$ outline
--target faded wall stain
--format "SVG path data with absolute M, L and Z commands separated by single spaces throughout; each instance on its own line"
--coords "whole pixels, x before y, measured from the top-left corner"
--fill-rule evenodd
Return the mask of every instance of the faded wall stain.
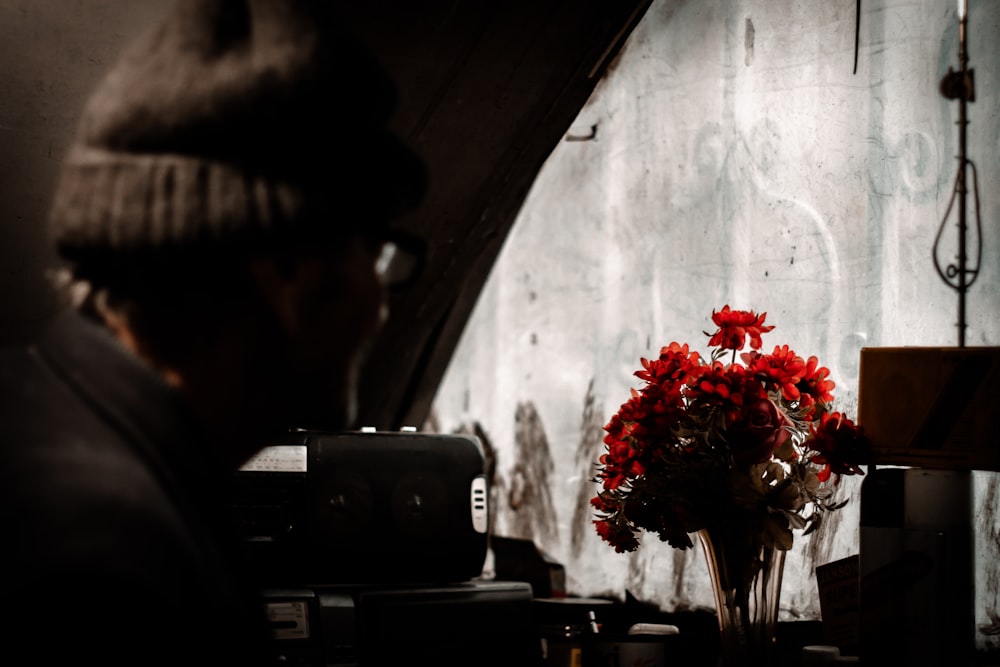
M 603 436 L 604 416 L 595 408 L 594 379 L 590 379 L 585 396 L 583 413 L 581 419 L 580 435 L 575 456 L 575 463 L 580 473 L 578 491 L 574 507 L 574 513 L 571 531 L 571 539 L 572 553 L 580 553 L 584 539 L 592 536 L 595 531 L 592 521 L 594 513 L 589 501 L 601 488 L 594 480 L 596 469 L 596 463 L 603 452 Z
M 978 584 L 977 602 L 983 606 L 976 615 L 982 619 L 977 627 L 977 646 L 991 648 L 1000 647 L 1000 570 L 995 565 L 1000 559 L 1000 517 L 997 513 L 1000 502 L 1000 475 L 992 474 L 985 478 L 985 484 L 976 513 L 975 531 L 977 536 L 977 558 L 981 561 L 977 568 L 984 573 Z
M 533 403 L 529 401 L 517 403 L 515 415 L 514 463 L 508 474 L 507 509 L 509 537 L 533 540 L 539 546 L 552 545 L 558 541 L 558 528 L 551 493 L 554 466 L 547 437 L 540 417 Z

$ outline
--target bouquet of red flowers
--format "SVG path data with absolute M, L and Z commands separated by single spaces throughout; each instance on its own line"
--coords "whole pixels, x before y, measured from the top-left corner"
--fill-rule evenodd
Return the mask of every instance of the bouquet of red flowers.
M 710 360 L 676 342 L 662 348 L 658 359 L 641 359 L 642 368 L 634 374 L 644 383 L 606 424 L 605 449 L 594 481 L 602 488 L 590 502 L 597 512 L 595 523 L 598 534 L 619 552 L 636 550 L 640 532 L 649 531 L 678 549 L 693 547 L 690 534 L 714 526 L 737 523 L 766 545 L 785 551 L 792 547 L 792 529 L 816 530 L 823 513 L 844 506 L 833 500 L 833 488 L 843 475 L 864 474 L 858 465 L 866 461 L 867 441 L 853 421 L 832 408 L 834 383 L 814 355 L 804 360 L 786 345 L 776 346 L 770 354 L 761 353 L 762 335 L 775 328 L 764 324 L 767 313 L 731 310 L 728 305 L 711 315 L 719 330 L 709 335 Z M 737 356 L 749 340 L 749 351 Z

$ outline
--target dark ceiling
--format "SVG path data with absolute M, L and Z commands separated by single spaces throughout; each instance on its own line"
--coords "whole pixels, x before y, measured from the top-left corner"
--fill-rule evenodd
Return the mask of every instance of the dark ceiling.
M 422 426 L 429 414 L 434 395 L 479 294 L 529 190 L 545 160 L 564 135 L 652 0 L 544 0 L 408 2 L 404 0 L 373 0 L 344 7 L 360 35 L 370 45 L 398 82 L 401 102 L 394 120 L 395 129 L 425 157 L 431 172 L 431 189 L 422 206 L 400 224 L 427 237 L 433 248 L 425 275 L 410 291 L 392 296 L 389 319 L 371 354 L 361 382 L 359 424 L 393 431 L 405 425 Z

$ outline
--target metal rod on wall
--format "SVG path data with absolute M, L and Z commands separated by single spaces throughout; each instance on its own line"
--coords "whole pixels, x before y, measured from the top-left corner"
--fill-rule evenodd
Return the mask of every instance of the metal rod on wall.
M 959 168 L 951 198 L 935 239 L 932 253 L 936 270 L 944 282 L 958 292 L 958 347 L 965 347 L 965 337 L 967 325 L 966 294 L 978 274 L 981 255 L 981 223 L 979 218 L 978 185 L 975 165 L 967 156 L 967 129 L 968 125 L 967 104 L 975 100 L 974 79 L 974 70 L 967 65 L 969 61 L 967 43 L 968 0 L 958 0 L 959 46 L 959 71 L 950 69 L 940 83 L 941 94 L 946 98 L 959 100 L 959 118 L 957 122 L 959 129 Z M 958 199 L 958 235 L 957 266 L 952 262 L 943 271 L 938 258 L 938 249 L 943 229 L 956 198 Z M 968 225 L 967 196 L 969 192 L 967 174 L 971 170 L 975 200 L 977 257 L 973 268 L 968 267 Z

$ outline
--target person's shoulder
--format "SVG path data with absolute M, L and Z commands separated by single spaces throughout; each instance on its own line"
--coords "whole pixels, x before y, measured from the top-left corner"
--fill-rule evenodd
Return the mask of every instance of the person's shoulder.
M 0 354 L 0 498 L 5 516 L 8 512 L 46 522 L 65 521 L 68 535 L 91 518 L 146 506 L 153 512 L 167 503 L 155 472 L 155 465 L 144 459 L 117 425 L 81 392 L 73 390 L 55 368 L 45 362 L 33 346 L 4 349 Z
M 107 443 L 115 438 L 99 415 L 78 393 L 70 390 L 58 372 L 42 360 L 35 345 L 8 347 L 0 351 L 0 460 L 10 462 L 19 458 L 57 456 L 61 449 L 78 454 L 99 442 Z
M 13 440 L 0 436 L 2 479 L 0 486 L 0 515 L 11 545 L 5 554 L 21 574 L 19 588 L 32 581 L 37 585 L 59 576 L 99 581 L 127 598 L 131 594 L 172 597 L 183 591 L 208 590 L 220 571 L 214 549 L 197 516 L 163 484 L 158 467 L 147 462 L 141 452 L 110 430 L 72 431 L 61 426 L 49 429 L 37 422 Z M 87 585 L 86 581 L 74 581 L 74 585 Z
M 29 343 L 24 344 L 9 344 L 0 346 L 0 397 L 6 399 L 16 390 L 24 385 L 26 380 L 38 376 L 41 370 L 32 352 L 33 346 Z M 0 405 L 1 410 L 4 405 Z

